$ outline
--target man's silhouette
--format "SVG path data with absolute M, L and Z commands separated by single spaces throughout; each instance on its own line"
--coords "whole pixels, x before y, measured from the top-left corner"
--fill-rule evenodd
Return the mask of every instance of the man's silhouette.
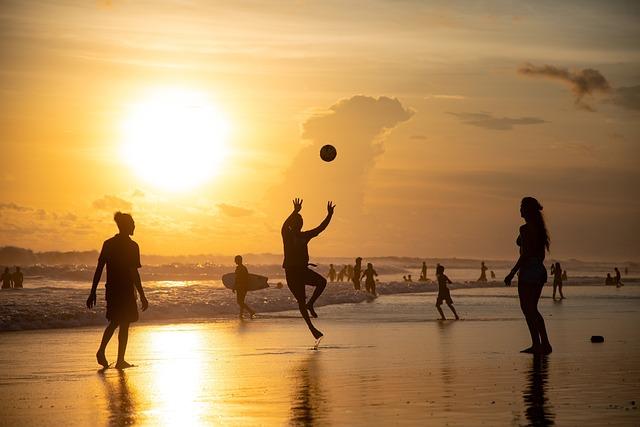
M 23 283 L 24 277 L 22 272 L 21 271 L 20 267 L 16 266 L 15 271 L 12 276 L 13 287 L 16 288 L 23 288 Z
M 314 317 L 318 317 L 313 306 L 315 302 L 325 289 L 327 281 L 324 277 L 309 268 L 308 242 L 325 230 L 331 220 L 335 206 L 332 202 L 327 202 L 327 216 L 317 228 L 302 232 L 303 219 L 299 212 L 302 208 L 302 200 L 296 198 L 293 202 L 294 210 L 283 224 L 281 231 L 284 249 L 284 259 L 283 263 L 288 287 L 298 302 L 299 309 L 313 336 L 318 339 L 324 335 L 310 321 L 309 312 Z M 307 303 L 306 299 L 305 285 L 315 286 L 315 290 Z
M 130 214 L 116 212 L 114 219 L 120 232 L 104 242 L 98 261 L 90 294 L 86 303 L 87 307 L 92 309 L 96 304 L 96 290 L 105 265 L 107 270 L 106 290 L 105 294 L 107 305 L 106 317 L 110 322 L 104 332 L 100 346 L 96 354 L 97 362 L 106 369 L 109 365 L 104 352 L 116 328 L 119 328 L 118 341 L 118 354 L 115 368 L 122 369 L 134 366 L 125 361 L 125 355 L 128 338 L 129 324 L 138 320 L 135 291 L 140 295 L 142 312 L 148 308 L 148 303 L 143 290 L 138 270 L 141 266 L 139 246 L 129 236 L 134 234 L 135 224 Z
M 10 289 L 12 286 L 12 275 L 10 272 L 8 267 L 6 267 L 0 278 L 2 281 L 2 289 Z

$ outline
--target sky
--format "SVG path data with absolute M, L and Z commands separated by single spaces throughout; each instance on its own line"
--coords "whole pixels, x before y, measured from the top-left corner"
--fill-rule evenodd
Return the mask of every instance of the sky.
M 40 250 L 98 250 L 104 240 L 116 232 L 112 217 L 115 210 L 131 211 L 137 224 L 135 237 L 143 252 L 163 255 L 281 252 L 280 228 L 294 197 L 302 197 L 305 227 L 313 227 L 324 218 L 328 199 L 338 204 L 331 226 L 310 245 L 312 256 L 396 255 L 434 257 L 515 258 L 520 198 L 532 195 L 541 201 L 552 238 L 551 257 L 593 260 L 640 260 L 640 124 L 640 4 L 630 1 L 330 1 L 108 1 L 0 1 L 0 243 Z M 338 157 L 325 164 L 317 154 L 324 143 L 336 146 Z M 178 189 L 166 183 L 185 183 Z

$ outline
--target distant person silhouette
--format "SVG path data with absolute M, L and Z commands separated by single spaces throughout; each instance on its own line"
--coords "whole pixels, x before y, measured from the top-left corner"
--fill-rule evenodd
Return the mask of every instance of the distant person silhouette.
M 496 277 L 495 272 L 492 270 L 490 270 L 490 275 L 491 279 L 495 279 Z
M 100 346 L 96 354 L 97 362 L 105 368 L 109 366 L 105 353 L 106 348 L 116 328 L 119 328 L 118 341 L 118 354 L 115 368 L 122 369 L 134 366 L 125 361 L 125 355 L 128 339 L 129 324 L 138 320 L 138 312 L 136 304 L 136 289 L 140 297 L 142 312 L 148 308 L 148 302 L 143 290 L 138 270 L 141 266 L 140 261 L 140 252 L 138 244 L 129 237 L 134 234 L 135 224 L 130 214 L 116 212 L 114 219 L 120 232 L 104 242 L 99 257 L 93 280 L 91 291 L 86 303 L 87 307 L 92 309 L 96 304 L 96 292 L 105 264 L 107 269 L 107 275 L 105 296 L 107 305 L 106 316 L 110 323 L 105 329 Z
M 568 280 L 567 271 L 566 269 L 563 269 L 561 279 L 562 277 L 563 282 L 566 282 Z
M 15 271 L 12 276 L 13 287 L 16 288 L 23 288 L 23 283 L 24 277 L 19 266 L 15 266 Z
M 614 282 L 617 288 L 618 288 L 625 285 L 621 282 L 621 274 L 617 267 L 614 268 L 615 273 L 615 277 Z
M 476 281 L 481 282 L 487 282 L 486 271 L 489 269 L 485 266 L 485 262 L 483 260 L 481 263 L 481 274 L 478 280 Z
M 407 281 L 410 282 L 412 282 L 412 276 L 410 273 L 407 277 Z
M 554 277 L 553 286 L 553 299 L 556 300 L 556 289 L 559 291 L 560 299 L 564 299 L 562 288 L 562 284 L 563 280 L 562 277 L 563 271 L 559 262 L 557 262 L 551 266 L 554 268 L 552 272 Z
M 628 274 L 628 267 L 625 267 L 624 272 L 625 276 L 629 275 Z
M 423 261 L 421 270 L 420 281 L 426 281 L 427 279 L 427 267 L 426 262 Z
M 303 201 L 296 198 L 293 202 L 293 211 L 283 224 L 281 231 L 284 249 L 284 259 L 283 263 L 288 287 L 298 302 L 298 307 L 314 338 L 318 339 L 323 336 L 322 332 L 315 328 L 310 319 L 309 312 L 314 318 L 318 316 L 314 309 L 314 304 L 324 290 L 327 282 L 325 278 L 309 268 L 308 244 L 311 239 L 319 235 L 329 224 L 333 215 L 335 206 L 332 202 L 327 202 L 327 216 L 317 228 L 302 232 L 303 219 L 300 213 Z M 307 303 L 306 299 L 305 285 L 315 286 L 315 290 Z
M 346 270 L 345 271 L 345 276 L 348 282 L 353 280 L 353 266 L 349 264 L 345 266 Z
M 339 282 L 343 282 L 345 277 L 346 271 L 346 266 L 342 266 L 344 267 L 338 272 L 337 277 L 337 281 Z
M 374 269 L 372 263 L 368 263 L 366 268 L 363 273 L 363 277 L 365 278 L 365 290 L 375 296 L 377 296 L 376 289 L 376 284 L 375 279 L 378 275 Z
M 445 269 L 443 265 L 438 265 L 436 269 L 436 275 L 438 283 L 438 294 L 436 302 L 436 307 L 441 316 L 441 320 L 446 320 L 443 310 L 441 308 L 442 302 L 445 301 L 457 320 L 459 317 L 453 305 L 452 299 L 450 295 L 450 291 L 446 284 L 452 283 L 450 279 L 444 274 Z
M 12 276 L 10 272 L 8 267 L 6 267 L 3 273 L 0 278 L 2 279 L 2 289 L 10 289 L 12 286 Z
M 520 306 L 525 318 L 531 336 L 532 346 L 521 351 L 525 353 L 548 354 L 552 353 L 552 347 L 549 341 L 544 320 L 537 307 L 543 287 L 547 280 L 547 272 L 543 262 L 545 258 L 545 250 L 549 250 L 550 240 L 542 213 L 543 207 L 534 197 L 524 197 L 521 202 L 520 213 L 526 223 L 520 227 L 517 244 L 520 248 L 520 256 L 514 267 L 504 280 L 509 287 L 513 278 L 518 272 L 518 291 Z
M 245 298 L 248 291 L 249 274 L 245 265 L 243 265 L 243 256 L 237 255 L 234 260 L 237 266 L 235 272 L 235 290 L 237 303 L 239 307 L 239 318 L 242 319 L 245 310 L 248 312 L 251 318 L 255 318 L 255 311 L 250 308 L 245 302 Z
M 406 275 L 401 276 L 403 277 L 403 281 L 406 282 L 407 282 L 407 278 Z
M 614 280 L 610 273 L 607 273 L 607 276 L 605 280 L 605 285 L 607 286 L 611 286 L 615 284 L 614 281 Z
M 355 260 L 355 264 L 352 269 L 352 273 L 351 278 L 355 290 L 359 290 L 361 289 L 361 285 L 362 265 L 361 266 L 362 258 L 358 256 Z
M 555 263 L 552 263 L 550 269 L 551 276 L 552 275 L 556 274 L 555 273 Z
M 336 272 L 333 264 L 330 264 L 330 266 L 328 274 L 328 278 L 329 282 L 335 282 L 336 276 Z

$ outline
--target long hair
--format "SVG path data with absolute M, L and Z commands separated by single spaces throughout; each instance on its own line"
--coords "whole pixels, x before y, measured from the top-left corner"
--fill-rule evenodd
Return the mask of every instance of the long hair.
M 547 251 L 549 251 L 550 243 L 550 238 L 542 212 L 543 206 L 538 201 L 538 200 L 532 197 L 525 197 L 522 199 L 521 206 L 525 220 L 532 225 L 534 229 L 539 235 L 540 240 L 544 242 L 544 245 Z

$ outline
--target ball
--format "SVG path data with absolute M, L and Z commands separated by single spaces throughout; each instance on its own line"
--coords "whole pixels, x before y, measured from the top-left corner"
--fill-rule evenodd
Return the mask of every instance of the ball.
M 336 157 L 337 156 L 337 152 L 334 146 L 327 144 L 322 147 L 320 151 L 320 156 L 324 161 L 329 162 L 333 161 Z

